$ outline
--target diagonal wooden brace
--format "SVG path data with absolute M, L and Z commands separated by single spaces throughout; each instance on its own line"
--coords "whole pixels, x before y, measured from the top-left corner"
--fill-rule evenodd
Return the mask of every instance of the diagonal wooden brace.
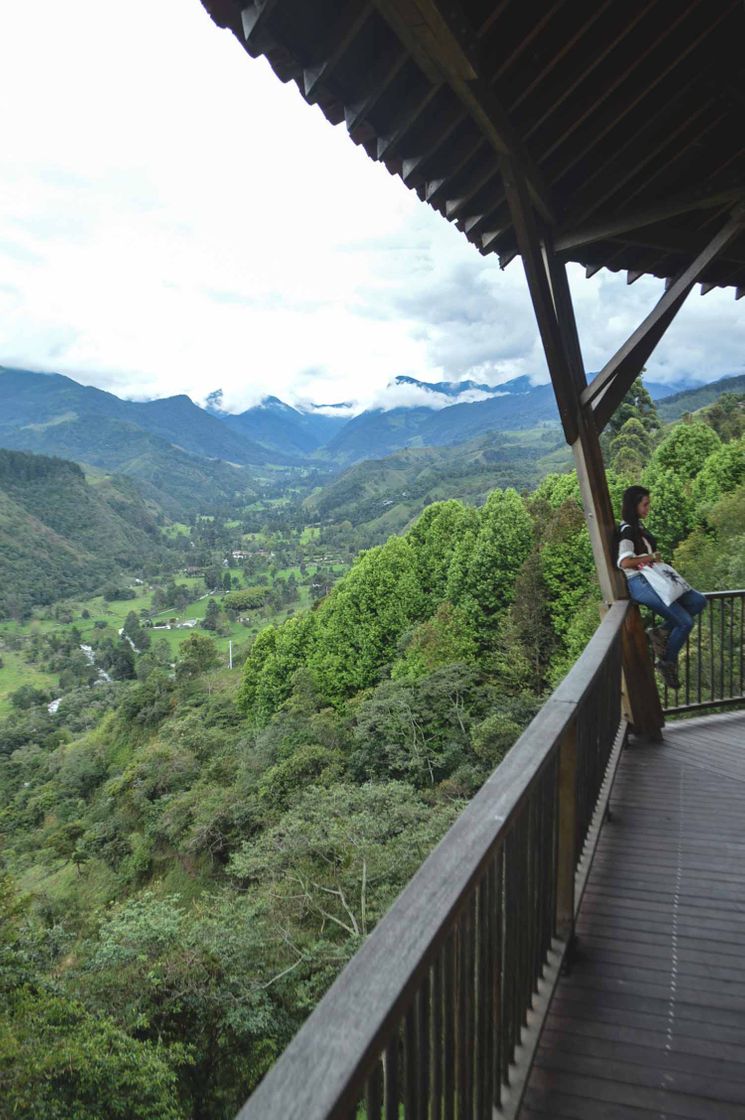
M 598 432 L 602 431 L 674 318 L 697 280 L 710 263 L 741 233 L 745 219 L 745 211 L 740 206 L 689 266 L 679 275 L 660 299 L 652 311 L 582 393 L 581 403 L 592 407 Z

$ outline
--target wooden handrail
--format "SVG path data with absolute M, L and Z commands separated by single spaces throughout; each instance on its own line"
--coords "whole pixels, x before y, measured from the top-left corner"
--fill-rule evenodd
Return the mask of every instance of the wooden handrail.
M 553 953 L 554 967 L 571 935 L 573 905 L 566 877 L 575 875 L 620 727 L 621 629 L 629 605 L 627 601 L 614 603 L 572 669 L 362 945 L 239 1114 L 239 1120 L 351 1120 L 365 1098 L 368 1119 L 398 1114 L 399 1099 L 408 1117 L 411 1103 L 455 1093 L 465 1116 L 479 1099 L 497 1106 L 541 976 Z

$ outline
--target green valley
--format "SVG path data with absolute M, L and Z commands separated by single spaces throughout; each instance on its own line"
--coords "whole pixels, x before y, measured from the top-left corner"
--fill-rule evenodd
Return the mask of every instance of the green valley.
M 551 427 L 434 451 L 415 449 L 353 469 L 320 489 L 307 476 L 246 501 L 155 526 L 154 551 L 85 594 L 61 596 L 0 624 L 0 829 L 4 851 L 0 871 L 0 1073 L 11 1113 L 35 1118 L 229 1120 L 454 817 L 500 760 L 583 647 L 599 619 L 599 594 L 574 474 L 543 470 L 567 459 Z M 737 397 L 664 427 L 638 384 L 605 443 L 614 503 L 630 480 L 642 478 L 655 495 L 650 527 L 683 574 L 703 589 L 740 586 L 745 578 L 745 457 Z M 71 486 L 99 488 L 107 503 L 120 492 L 114 479 L 86 483 L 81 474 L 45 460 L 26 469 L 68 473 Z M 57 522 L 81 557 L 97 543 L 91 526 L 75 537 L 64 501 Z M 51 518 L 55 511 L 32 486 L 22 508 Z M 398 532 L 386 533 L 387 510 Z

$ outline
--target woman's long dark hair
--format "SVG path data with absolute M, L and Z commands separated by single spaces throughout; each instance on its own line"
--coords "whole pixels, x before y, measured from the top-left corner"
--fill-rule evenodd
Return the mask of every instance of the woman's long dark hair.
M 649 490 L 639 485 L 628 487 L 623 493 L 621 515 L 623 521 L 628 523 L 632 530 L 634 541 L 635 553 L 640 554 L 646 550 L 642 538 L 638 509 L 639 504 L 643 498 L 649 495 Z

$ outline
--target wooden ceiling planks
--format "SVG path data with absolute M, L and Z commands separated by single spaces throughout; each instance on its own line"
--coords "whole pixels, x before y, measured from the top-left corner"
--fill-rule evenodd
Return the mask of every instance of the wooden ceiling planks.
M 499 162 L 507 155 L 525 178 L 541 220 L 553 228 L 560 259 L 580 262 L 590 275 L 602 267 L 623 268 L 634 278 L 646 272 L 668 279 L 708 242 L 706 225 L 745 196 L 745 150 L 741 144 L 745 83 L 740 47 L 745 37 L 745 12 L 740 0 L 680 0 L 672 9 L 666 0 L 498 0 L 349 0 L 343 5 L 325 0 L 201 0 L 218 25 L 228 27 L 251 55 L 264 54 L 282 81 L 295 80 L 302 94 L 335 123 L 345 120 L 352 138 L 451 221 L 484 254 L 497 253 L 503 266 L 517 255 L 516 237 Z M 699 277 L 705 291 L 719 285 L 745 289 L 745 244 L 740 236 Z

